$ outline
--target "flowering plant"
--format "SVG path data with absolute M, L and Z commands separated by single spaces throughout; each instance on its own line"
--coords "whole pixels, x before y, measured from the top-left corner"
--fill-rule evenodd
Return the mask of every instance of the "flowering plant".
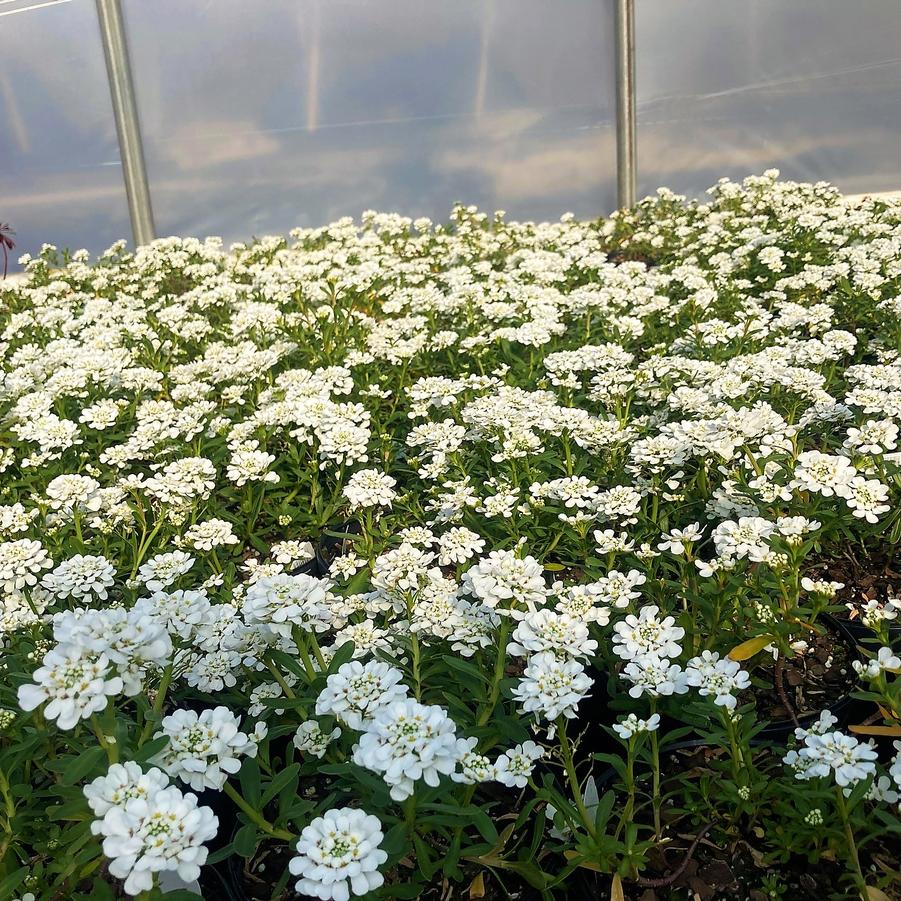
M 870 901 L 890 890 L 895 874 L 881 851 L 897 838 L 901 757 L 877 742 L 900 732 L 898 656 L 889 633 L 896 595 L 866 602 L 879 642 L 860 652 L 831 638 L 840 585 L 816 569 L 832 553 L 888 552 L 901 539 L 901 300 L 901 203 L 846 200 L 830 186 L 780 182 L 770 173 L 738 183 L 720 182 L 703 205 L 665 192 L 600 222 L 513 223 L 458 206 L 446 225 L 374 213 L 225 249 L 218 240 L 162 239 L 131 253 L 118 243 L 92 264 L 84 252 L 25 259 L 28 279 L 0 289 L 0 620 L 4 649 L 0 709 L 0 898 L 28 892 L 42 901 L 162 896 L 162 879 L 175 876 L 214 897 L 214 867 L 256 883 L 264 860 L 267 898 L 436 897 L 442 891 L 533 893 L 544 898 L 679 892 L 693 854 L 729 864 L 747 846 L 767 886 L 785 885 L 807 859 L 822 858 L 822 878 Z M 855 692 L 867 709 L 855 720 L 839 696 Z

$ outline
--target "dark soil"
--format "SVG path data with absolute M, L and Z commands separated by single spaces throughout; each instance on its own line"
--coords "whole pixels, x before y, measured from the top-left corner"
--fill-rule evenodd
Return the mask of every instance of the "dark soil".
M 853 621 L 858 618 L 858 609 L 870 601 L 877 600 L 883 605 L 891 598 L 901 598 L 901 574 L 896 567 L 901 568 L 901 561 L 895 561 L 893 548 L 884 541 L 870 549 L 852 548 L 836 549 L 813 565 L 805 574 L 812 578 L 840 582 L 845 585 L 836 595 L 835 603 L 842 607 L 834 614 L 839 618 Z
M 833 631 L 827 631 L 820 635 L 809 634 L 807 650 L 785 660 L 783 675 L 785 693 L 797 716 L 800 720 L 830 708 L 854 689 L 858 680 L 851 664 L 857 655 L 854 647 Z M 739 704 L 755 701 L 760 717 L 776 722 L 790 719 L 791 714 L 786 708 L 776 686 L 776 665 L 774 661 L 759 667 L 752 675 L 752 687 L 739 696 Z

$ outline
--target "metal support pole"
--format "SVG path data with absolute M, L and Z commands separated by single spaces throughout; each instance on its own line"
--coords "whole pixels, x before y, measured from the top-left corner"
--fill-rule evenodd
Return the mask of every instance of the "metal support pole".
M 120 0 L 96 0 L 97 11 L 107 70 L 110 91 L 135 246 L 149 243 L 155 236 L 152 207 L 143 154 L 142 143 Z
M 618 204 L 620 208 L 634 206 L 636 199 L 637 158 L 635 92 L 635 55 L 634 0 L 615 0 L 616 6 L 616 127 L 617 149 L 617 186 Z

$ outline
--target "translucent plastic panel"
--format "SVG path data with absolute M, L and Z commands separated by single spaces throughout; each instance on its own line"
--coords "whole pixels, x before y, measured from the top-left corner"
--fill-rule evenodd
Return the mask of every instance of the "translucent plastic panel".
M 698 194 L 722 176 L 740 177 L 776 166 L 785 178 L 801 180 L 830 180 L 849 193 L 901 189 L 901 2 L 892 0 L 638 0 L 636 22 L 640 192 L 648 193 L 663 184 L 683 193 Z
M 153 3 L 125 0 L 124 7 L 158 233 L 219 234 L 229 240 L 322 223 L 373 208 L 443 219 L 457 200 L 527 218 L 555 217 L 569 209 L 581 216 L 597 215 L 615 204 L 612 3 L 595 0 L 570 0 L 560 6 L 541 0 L 456 0 L 453 4 L 412 0 L 244 0 L 157 0 Z
M 91 0 L 69 0 L 47 4 L 49 0 L 13 0 L 0 4 L 0 222 L 7 222 L 17 231 L 14 258 L 25 252 L 36 253 L 44 241 L 72 249 L 85 247 L 94 252 L 102 251 L 117 239 L 130 236 L 126 201 L 95 5 Z

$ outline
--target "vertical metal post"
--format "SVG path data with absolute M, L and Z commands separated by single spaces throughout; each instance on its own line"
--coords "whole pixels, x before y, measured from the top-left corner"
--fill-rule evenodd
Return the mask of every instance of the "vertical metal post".
M 151 200 L 145 166 L 133 84 L 120 0 L 95 0 L 108 75 L 110 91 L 134 241 L 136 247 L 154 240 L 155 234 Z
M 634 0 L 615 0 L 616 8 L 615 44 L 616 54 L 616 129 L 617 151 L 617 188 L 618 204 L 620 208 L 634 206 L 636 199 L 637 159 L 635 90 L 635 53 Z

